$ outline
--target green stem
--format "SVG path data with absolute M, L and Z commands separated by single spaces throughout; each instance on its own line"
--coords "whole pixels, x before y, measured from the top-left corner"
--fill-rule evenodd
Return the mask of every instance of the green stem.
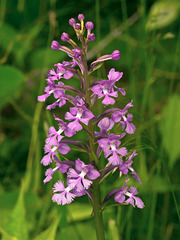
M 93 199 L 93 205 L 94 215 L 94 219 L 96 231 L 97 240 L 105 240 L 105 236 L 104 227 L 103 223 L 102 212 L 100 208 L 100 191 L 99 182 L 96 180 L 94 180 L 93 187 L 93 195 L 92 193 Z
M 94 180 L 93 185 L 93 190 L 92 194 L 93 200 L 93 205 L 94 217 L 95 225 L 97 240 L 105 240 L 105 234 L 103 222 L 102 213 L 100 206 L 101 206 L 100 191 L 100 185 L 98 181 L 99 180 Z M 85 89 L 85 99 L 89 106 L 89 109 L 93 108 L 92 107 L 90 97 L 90 83 L 88 70 L 87 61 L 85 50 L 85 46 L 84 41 L 85 40 L 81 39 L 82 47 L 82 53 L 83 63 L 85 71 L 84 70 Z M 98 165 L 98 160 L 96 159 L 94 159 L 94 154 L 96 154 L 96 150 L 94 142 L 95 142 L 94 129 L 93 123 L 91 119 L 88 124 L 88 129 L 92 137 L 89 138 L 90 152 L 89 156 L 90 162 L 93 161 L 95 161 L 96 165 Z

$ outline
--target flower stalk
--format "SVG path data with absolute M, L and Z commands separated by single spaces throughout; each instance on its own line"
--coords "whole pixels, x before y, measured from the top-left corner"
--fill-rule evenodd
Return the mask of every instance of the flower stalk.
M 130 204 L 139 208 L 143 208 L 144 204 L 142 200 L 136 196 L 138 193 L 136 187 L 129 187 L 125 185 L 130 179 L 129 175 L 133 175 L 137 182 L 141 183 L 139 177 L 132 166 L 133 159 L 137 154 L 135 150 L 133 152 L 125 147 L 121 147 L 121 141 L 126 134 L 133 134 L 135 130 L 135 126 L 132 122 L 133 115 L 128 113 L 129 108 L 133 107 L 132 101 L 126 105 L 123 109 L 115 108 L 110 108 L 101 113 L 97 116 L 94 115 L 94 103 L 99 99 L 103 99 L 101 103 L 105 106 L 114 105 L 119 93 L 124 96 L 126 93 L 124 89 L 116 86 L 116 82 L 122 78 L 123 73 L 116 71 L 113 67 L 108 74 L 108 80 L 97 80 L 91 83 L 90 78 L 90 73 L 98 69 L 98 64 L 102 65 L 105 60 L 119 60 L 120 56 L 119 50 L 115 50 L 112 54 L 108 54 L 100 57 L 88 66 L 87 57 L 88 46 L 90 42 L 95 40 L 95 34 L 91 32 L 95 24 L 89 21 L 84 24 L 84 14 L 78 14 L 79 23 L 73 18 L 69 19 L 69 23 L 74 29 L 78 39 L 81 43 L 81 48 L 72 40 L 67 33 L 62 33 L 61 40 L 70 44 L 71 48 L 65 46 L 61 46 L 57 41 L 53 41 L 51 46 L 53 50 L 58 50 L 66 52 L 71 59 L 70 62 L 65 61 L 55 64 L 55 68 L 51 69 L 47 77 L 47 86 L 44 94 L 38 97 L 39 101 L 43 102 L 52 94 L 56 101 L 46 107 L 51 110 L 57 107 L 61 108 L 69 101 L 72 105 L 64 117 L 65 121 L 54 115 L 58 125 L 58 130 L 53 126 L 49 127 L 48 136 L 45 142 L 45 155 L 40 162 L 46 166 L 54 164 L 54 168 L 48 168 L 45 175 L 44 183 L 49 182 L 56 171 L 66 174 L 66 183 L 59 181 L 54 184 L 52 200 L 59 205 L 69 204 L 76 198 L 87 194 L 92 204 L 97 240 L 105 240 L 105 233 L 101 208 L 107 203 L 110 198 L 114 197 L 114 200 L 120 204 Z M 100 187 L 104 179 L 111 176 L 114 172 L 119 170 L 119 177 L 126 176 L 122 187 L 112 190 L 106 195 L 103 201 L 101 202 Z M 64 157 L 65 161 L 58 160 L 58 153 L 63 156 L 68 154 L 71 150 L 71 145 L 75 146 L 89 155 L 89 160 L 71 159 Z M 81 85 L 80 89 L 76 89 L 72 86 L 69 86 L 66 81 L 74 77 L 75 74 L 78 77 Z M 87 141 L 82 141 L 69 139 L 82 129 L 87 136 Z M 100 154 L 104 154 L 108 162 L 104 168 L 100 169 Z M 117 134 L 109 133 L 117 123 L 120 127 Z M 99 132 L 95 132 L 95 126 L 99 128 Z M 66 94 L 67 90 L 70 94 Z
M 93 188 L 92 193 L 92 197 L 93 209 L 95 226 L 96 232 L 97 240 L 105 240 L 105 234 L 103 221 L 102 212 L 100 208 L 101 204 L 100 191 L 100 186 L 98 180 L 94 180 L 92 187 Z M 93 106 L 91 106 L 90 91 L 90 84 L 88 68 L 87 64 L 87 60 L 85 50 L 84 41 L 82 41 L 82 55 L 83 63 L 85 71 L 84 73 L 85 85 L 85 90 L 86 102 L 88 103 L 89 107 L 90 111 L 92 107 Z M 90 120 L 88 124 L 88 129 L 92 137 L 89 138 L 90 153 L 89 154 L 90 162 L 94 161 L 96 165 L 97 166 L 98 166 L 97 157 L 95 160 L 94 157 L 95 153 L 96 155 L 95 142 L 94 129 L 92 120 Z

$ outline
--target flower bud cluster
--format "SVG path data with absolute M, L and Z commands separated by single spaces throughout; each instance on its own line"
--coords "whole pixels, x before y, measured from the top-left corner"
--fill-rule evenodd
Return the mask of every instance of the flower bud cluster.
M 130 174 L 141 184 L 139 177 L 132 166 L 134 157 L 137 155 L 136 150 L 128 152 L 128 149 L 121 144 L 123 137 L 127 134 L 133 134 L 135 130 L 134 124 L 132 123 L 133 115 L 127 112 L 133 107 L 132 101 L 126 105 L 123 109 L 115 108 L 108 108 L 98 116 L 94 116 L 93 109 L 95 101 L 101 101 L 104 106 L 113 106 L 120 93 L 123 96 L 127 95 L 124 89 L 116 86 L 117 82 L 122 78 L 123 73 L 112 68 L 109 72 L 105 80 L 98 80 L 90 83 L 89 77 L 90 73 L 96 70 L 96 66 L 100 63 L 111 59 L 116 60 L 120 60 L 120 53 L 117 49 L 111 54 L 102 56 L 90 64 L 88 69 L 86 56 L 89 42 L 95 40 L 95 34 L 91 32 L 95 24 L 89 21 L 84 24 L 84 15 L 79 13 L 78 17 L 79 23 L 73 18 L 69 19 L 69 24 L 74 28 L 77 38 L 81 43 L 81 48 L 71 39 L 67 33 L 61 34 L 61 40 L 68 43 L 70 47 L 60 45 L 57 41 L 53 41 L 51 47 L 54 50 L 60 50 L 66 52 L 71 61 L 65 61 L 58 63 L 50 70 L 46 79 L 47 83 L 44 94 L 38 97 L 39 101 L 44 102 L 51 94 L 54 98 L 54 102 L 46 107 L 50 110 L 57 107 L 61 108 L 68 102 L 73 104 L 65 114 L 64 120 L 54 116 L 58 124 L 58 128 L 51 126 L 48 131 L 48 136 L 45 142 L 45 154 L 41 161 L 44 166 L 52 164 L 56 166 L 53 168 L 48 168 L 45 174 L 44 183 L 50 181 L 54 173 L 58 171 L 66 175 L 66 184 L 59 180 L 54 186 L 52 200 L 58 204 L 68 204 L 74 200 L 74 198 L 87 194 L 91 201 L 93 201 L 92 193 L 94 180 L 102 183 L 104 178 L 118 170 L 120 177 L 126 175 L 124 184 L 121 188 L 115 189 L 108 193 L 102 203 L 103 204 L 113 196 L 115 201 L 121 204 L 128 203 L 143 209 L 144 204 L 140 198 L 136 196 L 138 193 L 136 187 L 127 188 L 126 184 L 129 180 Z M 71 151 L 71 146 L 75 146 L 90 155 L 89 160 L 75 159 L 60 161 L 58 155 L 64 156 Z M 87 141 L 75 141 L 70 138 L 83 129 L 87 134 Z M 67 80 L 75 77 L 79 79 L 81 88 L 77 89 L 69 85 Z M 101 154 L 103 154 L 107 160 L 107 165 L 103 169 L 99 169 L 98 162 Z M 117 124 L 122 126 L 120 132 L 116 134 L 110 132 Z M 95 126 L 99 127 L 99 132 L 95 131 Z M 85 31 L 87 34 L 85 38 Z

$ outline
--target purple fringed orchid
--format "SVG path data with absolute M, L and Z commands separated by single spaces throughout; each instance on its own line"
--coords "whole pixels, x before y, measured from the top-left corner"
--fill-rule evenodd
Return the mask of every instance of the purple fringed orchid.
M 69 121 L 74 120 L 74 121 L 68 124 L 68 127 L 72 130 L 76 131 L 80 131 L 82 129 L 82 125 L 78 122 L 81 122 L 85 124 L 86 125 L 88 125 L 89 120 L 93 118 L 94 117 L 93 113 L 84 106 L 80 107 L 72 107 L 70 108 L 70 112 L 67 112 L 65 116 L 65 119 Z
M 106 202 L 113 196 L 115 201 L 121 204 L 126 203 L 126 204 L 130 204 L 134 207 L 137 206 L 138 208 L 142 208 L 144 207 L 144 203 L 143 202 L 140 198 L 135 196 L 136 195 L 138 194 L 137 188 L 135 187 L 130 187 L 130 188 L 126 186 L 126 183 L 131 179 L 127 178 L 124 183 L 123 187 L 121 188 L 115 189 L 108 193 L 105 198 L 102 204 L 102 205 Z M 126 200 L 126 196 L 128 197 Z
M 114 198 L 116 202 L 120 203 L 120 204 L 124 203 L 131 204 L 133 207 L 137 206 L 138 208 L 142 208 L 144 207 L 144 203 L 143 202 L 140 198 L 135 196 L 136 195 L 138 194 L 137 188 L 131 186 L 128 192 L 128 187 L 123 186 L 123 187 L 119 189 L 119 190 L 116 194 Z M 129 197 L 127 200 L 125 196 Z
M 125 131 L 129 134 L 133 134 L 135 130 L 135 127 L 133 123 L 130 123 L 131 120 L 132 122 L 133 115 L 131 114 L 127 114 L 127 117 L 125 116 L 127 112 L 127 109 L 131 107 L 133 107 L 132 100 L 131 102 L 127 104 L 123 110 L 118 110 L 113 113 L 112 114 L 112 120 L 115 122 L 119 122 L 123 125 L 122 126 L 123 131 L 125 128 Z M 126 125 L 126 129 L 125 127 Z M 121 120 L 122 119 L 124 120 Z
M 59 128 L 58 133 L 62 132 L 60 133 L 64 132 L 64 135 L 68 137 L 72 137 L 76 132 L 72 130 L 68 127 L 68 124 L 61 119 L 60 119 L 55 116 L 55 120 L 59 122 Z
M 119 148 L 121 141 L 118 140 L 124 137 L 125 133 L 124 133 L 121 135 L 116 135 L 112 133 L 106 138 L 104 138 L 97 140 L 97 141 L 99 145 L 103 150 L 106 158 L 109 157 L 108 160 L 112 165 L 122 164 L 123 161 L 122 160 L 121 156 L 125 156 L 127 153 L 127 149 L 125 147 Z M 110 157 L 108 156 L 112 154 L 112 156 Z
M 52 164 L 45 172 L 44 184 L 48 182 L 52 179 L 54 172 L 60 172 L 66 175 L 65 181 L 66 187 L 62 181 L 58 181 L 54 184 L 52 200 L 59 205 L 63 205 L 71 203 L 75 198 L 87 194 L 92 204 L 95 218 L 97 218 L 97 212 L 101 211 L 101 207 L 113 196 L 115 201 L 121 204 L 130 204 L 134 207 L 143 208 L 145 203 L 137 196 L 138 192 L 135 186 L 127 187 L 126 185 L 131 175 L 141 184 L 140 178 L 132 166 L 133 162 L 133 158 L 137 155 L 136 151 L 129 150 L 121 143 L 123 138 L 126 134 L 133 134 L 135 130 L 134 124 L 132 123 L 133 115 L 128 112 L 130 107 L 133 107 L 132 101 L 125 106 L 124 109 L 106 107 L 115 104 L 119 92 L 125 97 L 125 90 L 116 86 L 116 83 L 123 77 L 123 73 L 112 68 L 107 75 L 108 80 L 96 80 L 91 83 L 90 74 L 101 66 L 104 61 L 109 60 L 120 60 L 120 50 L 113 51 L 112 54 L 105 55 L 92 62 L 89 68 L 87 63 L 88 47 L 89 43 L 95 40 L 95 35 L 92 31 L 94 27 L 93 23 L 89 21 L 85 23 L 83 14 L 78 14 L 79 23 L 73 18 L 69 19 L 69 23 L 73 28 L 79 41 L 81 42 L 81 46 L 72 40 L 67 32 L 63 32 L 61 36 L 63 43 L 71 45 L 69 47 L 60 45 L 55 39 L 51 45 L 51 49 L 65 52 L 70 59 L 61 63 L 56 63 L 49 72 L 46 79 L 47 83 L 44 94 L 38 97 L 38 101 L 43 102 L 50 96 L 56 100 L 46 107 L 50 111 L 57 106 L 61 108 L 68 102 L 71 106 L 64 116 L 65 121 L 61 119 L 64 111 L 60 111 L 61 118 L 54 116 L 57 126 L 50 126 L 44 148 L 45 154 L 41 161 L 44 166 Z M 115 171 L 119 171 L 119 177 L 123 178 L 126 174 L 127 178 L 122 187 L 111 191 L 107 194 L 102 203 L 99 195 L 100 189 L 100 185 L 106 177 Z M 72 150 L 83 152 L 89 157 L 82 159 L 74 159 L 68 160 L 69 154 Z M 95 116 L 96 100 L 103 98 L 102 103 L 106 108 L 99 116 Z M 107 162 L 105 166 L 100 170 L 99 157 L 103 150 Z M 87 135 L 87 140 L 75 139 L 80 129 Z M 67 79 L 71 79 L 80 81 L 80 89 L 77 89 L 73 86 L 67 84 L 72 82 Z M 119 125 L 122 125 L 121 132 L 114 133 Z M 71 148 L 71 145 L 75 146 L 75 149 Z M 74 139 L 69 139 L 74 135 Z M 66 160 L 61 160 L 59 156 Z M 99 128 L 99 132 L 95 131 Z
M 113 70 L 112 68 L 109 72 L 108 76 L 108 80 L 103 80 L 99 83 L 92 87 L 91 89 L 93 92 L 95 94 L 100 98 L 104 97 L 104 100 L 101 102 L 105 105 L 109 105 L 109 104 L 113 105 L 115 102 L 115 100 L 111 97 L 118 97 L 118 92 L 114 90 L 114 88 L 118 90 L 124 95 L 125 95 L 125 92 L 123 88 L 119 88 L 115 86 L 116 81 L 117 81 L 122 77 L 123 73 L 121 72 L 115 72 L 114 68 Z
M 134 150 L 132 154 L 131 154 L 126 162 L 124 162 L 121 164 L 119 166 L 120 173 L 125 174 L 123 175 L 127 175 L 130 169 L 132 175 L 134 175 L 134 178 L 141 184 L 140 178 L 139 177 L 135 171 L 131 166 L 133 162 L 132 160 L 137 154 L 135 150 Z
M 98 137 L 107 137 L 108 135 L 108 133 L 107 132 L 113 128 L 114 124 L 114 122 L 110 119 L 107 117 L 106 117 L 102 119 L 98 122 L 97 126 L 100 128 L 100 132 L 95 132 L 95 136 Z
M 51 77 L 51 80 L 56 81 L 54 80 L 58 80 L 62 78 L 67 79 L 69 79 L 73 77 L 73 73 L 72 72 L 67 70 L 66 68 L 63 64 L 57 63 L 59 64 L 55 64 L 55 65 L 57 68 L 56 72 L 54 69 L 51 69 L 49 73 L 51 75 L 50 79 Z
M 72 190 L 69 186 L 65 188 L 63 182 L 59 181 L 54 184 L 53 192 L 54 194 L 52 198 L 53 202 L 57 202 L 58 205 L 63 205 L 68 204 L 72 202 L 76 196 L 75 194 L 70 192 Z
M 66 100 L 67 100 L 65 97 L 65 90 L 63 89 L 64 85 L 64 83 L 60 82 L 57 83 L 59 84 L 54 84 L 50 78 L 48 78 L 47 81 L 48 85 L 45 89 L 46 94 L 44 94 L 38 97 L 38 101 L 43 102 L 52 94 L 53 94 L 55 99 L 58 99 L 52 104 L 47 106 L 47 109 L 52 110 L 50 109 L 54 109 L 58 104 L 60 108 L 61 107 L 66 104 Z
M 50 181 L 52 179 L 52 175 L 57 171 L 61 172 L 62 173 L 66 173 L 70 167 L 73 167 L 75 165 L 73 161 L 59 161 L 59 160 L 55 155 L 54 160 L 56 167 L 52 169 L 53 168 L 48 168 L 45 173 L 46 178 L 45 178 L 43 182 L 45 183 Z
M 77 192 L 80 192 L 85 189 L 88 189 L 92 183 L 93 182 L 85 178 L 86 174 L 89 179 L 93 180 L 99 177 L 100 176 L 99 172 L 95 169 L 93 167 L 91 164 L 85 165 L 84 162 L 80 161 L 80 159 L 79 159 L 75 161 L 75 166 L 76 170 L 75 170 L 72 168 L 69 169 L 68 176 L 68 181 L 70 188 L 75 188 Z

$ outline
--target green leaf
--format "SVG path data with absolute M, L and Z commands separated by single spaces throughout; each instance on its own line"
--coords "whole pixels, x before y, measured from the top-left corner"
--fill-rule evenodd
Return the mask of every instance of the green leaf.
M 55 222 L 52 223 L 50 227 L 41 233 L 32 240 L 54 240 L 56 236 L 56 233 L 59 222 L 59 218 L 57 218 Z
M 25 215 L 24 198 L 24 194 L 23 183 L 21 189 L 21 190 L 16 204 L 11 214 L 7 223 L 4 228 L 5 231 L 8 235 L 18 239 L 19 240 L 27 240 L 28 238 L 26 222 Z
M 43 26 L 42 24 L 37 24 L 30 28 L 28 32 L 26 32 L 23 36 L 23 38 L 20 43 L 21 44 L 19 48 L 15 53 L 15 58 L 17 63 L 21 66 L 23 66 L 25 62 L 24 60 L 26 55 L 31 51 L 32 47 L 33 40 L 37 37 L 41 30 L 42 30 Z
M 155 2 L 151 8 L 149 14 L 148 19 L 147 17 L 146 29 L 149 31 L 160 29 L 166 27 L 172 23 L 177 19 L 179 18 L 180 6 L 180 1 L 178 0 L 172 0 L 170 1 L 163 1 Z
M 65 58 L 66 55 L 67 54 L 58 50 L 52 50 L 49 46 L 48 50 L 47 48 L 42 48 L 35 51 L 32 55 L 30 61 L 31 59 L 31 65 L 32 69 L 44 69 L 52 67 L 55 64 L 59 62 Z
M 31 29 L 30 27 L 29 31 L 26 34 L 23 40 L 23 41 L 20 42 L 21 46 L 18 50 L 18 52 L 17 50 L 15 56 L 17 63 L 21 66 L 25 65 L 24 64 L 24 61 L 25 57 L 30 51 L 32 49 L 32 45 L 33 41 L 37 36 L 39 34 L 43 27 L 43 25 L 39 24 L 34 25 Z
M 60 229 L 60 230 L 57 234 L 57 239 L 60 240 L 92 240 L 96 239 L 96 235 L 95 231 L 94 222 L 90 220 L 91 221 L 77 223 L 71 224 L 70 223 L 67 227 Z
M 143 183 L 145 185 L 139 187 L 139 192 L 141 192 L 141 194 L 146 193 L 154 192 L 155 193 L 161 193 L 161 194 L 169 192 L 175 191 L 179 192 L 180 190 L 180 186 L 177 184 L 170 184 L 167 177 L 163 177 L 158 175 L 159 174 L 154 174 L 153 176 L 149 176 L 149 178 L 147 178 L 147 181 Z
M 15 39 L 18 33 L 16 29 L 11 26 L 11 25 L 4 23 L 4 24 L 0 26 L 0 33 L 1 31 L 0 38 L 0 45 L 3 49 L 7 49 L 7 48 L 11 41 L 12 43 L 12 40 L 14 44 L 16 41 L 16 39 Z M 16 49 L 16 46 L 15 47 Z
M 88 219 L 91 217 L 92 210 L 92 206 L 91 208 L 90 204 L 77 203 L 73 203 L 73 204 L 67 206 L 68 212 L 68 214 L 67 218 L 68 222 L 75 221 L 79 221 L 83 220 Z
M 169 100 L 167 104 L 164 108 L 162 113 L 162 117 L 160 123 L 160 129 L 162 137 L 162 144 L 169 156 L 169 167 L 172 168 L 176 162 L 177 159 L 180 155 L 179 138 L 180 140 L 180 120 L 179 122 L 180 116 L 180 96 L 178 95 L 173 95 Z
M 119 240 L 119 234 L 118 229 L 116 223 L 116 221 L 114 219 L 110 218 L 108 222 L 108 228 L 110 236 L 111 236 L 110 239 L 117 240 Z
M 0 92 L 0 108 L 10 101 L 12 98 L 16 97 L 19 92 L 20 92 L 20 88 L 25 77 L 21 71 L 12 66 L 4 65 L 2 66 L 0 66 L 0 77 L 1 75 L 0 87 L 1 91 Z

